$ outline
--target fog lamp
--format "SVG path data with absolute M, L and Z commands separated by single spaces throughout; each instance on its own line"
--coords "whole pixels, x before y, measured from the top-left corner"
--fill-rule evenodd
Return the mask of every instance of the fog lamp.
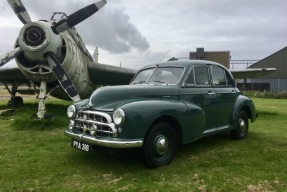
M 98 128 L 96 125 L 92 125 L 90 129 L 90 134 L 92 135 L 96 135 Z
M 71 120 L 70 119 L 69 128 L 71 130 L 73 130 L 75 122 Z

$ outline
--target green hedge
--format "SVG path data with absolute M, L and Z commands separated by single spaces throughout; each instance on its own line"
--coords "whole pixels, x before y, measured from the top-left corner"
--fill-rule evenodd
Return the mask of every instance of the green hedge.
M 283 99 L 287 99 L 287 92 L 274 93 L 268 92 L 251 91 L 242 91 L 244 95 L 249 96 L 247 97 L 263 98 L 268 98 Z

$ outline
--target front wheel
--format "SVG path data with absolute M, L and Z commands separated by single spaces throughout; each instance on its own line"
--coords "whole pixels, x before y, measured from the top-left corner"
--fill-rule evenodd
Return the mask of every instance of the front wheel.
M 237 128 L 233 130 L 230 131 L 232 138 L 237 140 L 244 139 L 246 136 L 247 138 L 249 125 L 248 121 L 248 117 L 245 111 L 242 110 L 242 112 L 241 110 L 237 119 Z
M 168 124 L 164 122 L 160 122 L 152 126 L 147 135 L 145 141 L 143 149 L 144 150 L 143 152 L 146 163 L 150 168 L 153 168 L 169 164 L 171 161 L 175 153 L 176 149 L 176 138 L 175 133 L 172 127 Z

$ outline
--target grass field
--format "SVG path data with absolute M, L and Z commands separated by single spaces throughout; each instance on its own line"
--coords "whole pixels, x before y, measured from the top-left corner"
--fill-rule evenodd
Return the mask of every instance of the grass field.
M 37 101 L 29 100 L 24 108 L 0 117 L 0 191 L 203 191 L 248 191 L 252 192 L 273 191 L 287 191 L 287 100 L 265 99 L 255 98 L 255 102 L 259 116 L 256 122 L 250 125 L 249 135 L 247 139 L 240 141 L 231 140 L 228 133 L 208 137 L 187 145 L 179 146 L 175 157 L 170 165 L 156 169 L 147 169 L 144 164 L 139 150 L 127 150 L 110 153 L 101 151 L 86 153 L 70 148 L 70 140 L 63 133 L 68 123 L 66 116 L 66 109 L 69 103 L 54 99 L 47 100 L 48 112 L 54 113 L 56 118 L 52 121 L 42 120 L 34 120 L 30 118 L 37 109 Z M 0 105 L 0 110 L 7 109 L 6 101 L 1 100 Z

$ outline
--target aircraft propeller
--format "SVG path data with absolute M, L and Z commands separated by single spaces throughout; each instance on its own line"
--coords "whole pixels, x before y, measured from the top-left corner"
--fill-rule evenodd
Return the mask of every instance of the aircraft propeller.
M 66 18 L 61 20 L 54 25 L 53 24 L 52 29 L 55 34 L 59 34 L 59 33 L 64 31 L 72 27 L 73 27 L 86 19 L 95 13 L 106 4 L 106 1 L 104 0 L 102 1 L 100 1 L 87 6 L 77 11 L 70 15 Z
M 63 88 L 72 100 L 75 102 L 80 100 L 80 97 L 75 87 L 63 68 L 55 56 L 52 52 L 46 52 L 44 56 L 47 60 L 50 66 L 58 81 Z
M 14 50 L 12 50 L 1 56 L 0 57 L 0 67 L 1 67 L 11 60 L 13 59 L 22 52 L 22 49 L 19 47 L 15 48 Z
M 31 22 L 31 19 L 26 9 L 22 3 L 21 0 L 8 0 L 8 2 L 13 10 L 16 14 L 17 16 L 23 24 L 25 24 Z
M 50 30 L 57 35 L 60 33 L 65 31 L 73 27 L 86 19 L 95 13 L 106 4 L 106 0 L 102 0 L 92 4 L 85 7 L 62 19 L 53 25 L 52 25 Z M 73 83 L 58 60 L 53 52 L 48 51 L 42 55 L 48 62 L 51 68 L 59 83 L 69 96 L 74 102 L 80 100 L 79 94 L 78 94 L 76 89 Z M 13 10 L 16 14 L 20 21 L 25 25 L 32 22 L 30 17 L 26 9 L 20 0 L 7 0 Z M 0 67 L 4 65 L 11 60 L 24 51 L 21 47 L 18 47 L 13 50 L 8 52 L 0 57 Z M 29 38 L 36 41 L 45 36 L 34 29 L 29 32 Z

